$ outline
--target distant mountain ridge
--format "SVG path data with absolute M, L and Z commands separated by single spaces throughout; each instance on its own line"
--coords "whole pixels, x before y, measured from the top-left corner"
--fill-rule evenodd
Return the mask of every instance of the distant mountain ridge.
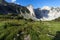
M 41 21 L 39 20 L 44 21 L 50 21 L 60 17 L 60 8 L 58 6 L 57 8 L 45 6 L 45 7 L 34 9 L 32 5 L 29 5 L 25 7 L 26 6 L 17 5 L 19 4 L 9 3 L 4 0 L 0 0 L 0 14 L 4 14 L 4 15 L 12 13 L 12 14 L 16 14 L 21 15 L 25 18 L 27 19 L 31 19 L 37 21 Z
M 53 7 L 45 6 L 41 8 L 34 9 L 33 8 L 34 7 L 29 8 L 29 9 L 33 9 L 33 10 L 34 11 L 30 10 L 30 12 L 33 12 L 33 14 L 34 14 L 36 18 L 34 20 L 38 21 L 42 20 L 40 21 L 49 21 L 54 20 L 60 17 L 60 7 Z M 31 4 L 30 6 L 32 6 Z
M 45 6 L 41 8 L 36 10 L 35 13 L 38 14 L 39 14 L 37 18 L 43 21 L 48 21 L 55 20 L 55 19 L 60 17 L 60 8 L 58 7 L 54 8 L 56 7 L 51 7 Z M 38 12 L 36 11 L 39 10 Z M 39 17 L 41 18 L 38 18 Z
M 26 10 L 22 12 L 28 11 L 26 12 L 30 12 L 29 11 L 26 7 L 19 5 L 13 3 L 9 3 L 3 0 L 2 4 L 1 2 L 0 5 L 0 9 L 1 9 L 5 11 L 6 9 L 7 12 L 11 12 L 12 11 L 13 12 L 20 13 L 20 9 L 22 11 L 23 9 Z

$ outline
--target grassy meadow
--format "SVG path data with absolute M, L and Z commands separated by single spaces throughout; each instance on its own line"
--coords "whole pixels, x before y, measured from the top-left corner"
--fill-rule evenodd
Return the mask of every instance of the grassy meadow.
M 0 40 L 26 40 L 24 38 L 28 36 L 29 35 L 30 35 L 29 38 L 29 40 L 60 40 L 60 21 L 48 21 L 50 22 L 44 21 L 46 22 L 39 21 L 35 21 L 23 19 L 18 19 L 20 20 L 16 19 L 5 19 L 7 18 L 3 19 L 5 18 L 0 18 Z

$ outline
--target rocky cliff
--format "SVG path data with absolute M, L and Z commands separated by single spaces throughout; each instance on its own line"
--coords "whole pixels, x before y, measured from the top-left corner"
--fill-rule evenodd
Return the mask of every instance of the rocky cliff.
M 30 12 L 25 6 L 17 5 L 19 4 L 9 3 L 4 0 L 1 0 L 0 3 L 0 14 L 6 15 L 7 14 L 14 14 L 18 15 L 19 14 L 23 16 L 25 15 L 26 13 L 29 14 L 30 14 Z M 24 14 L 24 15 L 23 15 L 23 14 Z
M 36 10 L 35 13 L 37 16 L 36 17 L 40 20 L 44 21 L 48 21 L 55 20 L 55 19 L 60 17 L 60 8 L 58 7 L 50 7 L 46 6 L 44 7 L 43 7 L 39 9 L 34 9 Z
M 1 0 L 0 3 L 0 14 L 6 15 L 7 14 L 11 14 L 16 15 L 14 14 L 22 16 L 27 19 L 35 19 L 35 15 L 32 5 L 26 6 L 28 7 L 23 6 L 13 3 L 9 3 L 4 0 Z

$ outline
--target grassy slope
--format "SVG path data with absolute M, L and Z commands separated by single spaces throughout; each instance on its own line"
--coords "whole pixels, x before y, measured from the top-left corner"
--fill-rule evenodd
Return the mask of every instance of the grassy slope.
M 53 22 L 55 21 L 47 22 L 35 22 L 27 20 L 22 20 L 24 19 L 20 20 L 12 19 L 8 19 L 6 20 L 1 21 L 0 19 L 0 40 L 12 40 L 16 37 L 17 40 L 23 40 L 23 36 L 29 34 L 30 34 L 31 40 L 52 40 L 53 39 L 54 40 L 54 36 L 55 36 L 57 31 L 60 31 L 60 22 Z M 20 35 L 19 37 L 15 36 L 19 33 Z M 22 31 L 24 33 L 20 34 Z

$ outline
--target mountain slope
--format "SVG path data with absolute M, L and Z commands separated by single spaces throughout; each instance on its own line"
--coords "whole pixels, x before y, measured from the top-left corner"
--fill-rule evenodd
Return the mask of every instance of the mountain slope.
M 51 7 L 46 6 L 38 9 L 35 9 L 35 13 L 37 18 L 42 21 L 48 21 L 55 20 L 55 19 L 60 17 L 60 8 L 59 7 L 55 7 L 57 8 Z
M 20 15 L 24 16 L 26 13 L 30 15 L 30 11 L 24 6 L 18 5 L 19 4 L 9 3 L 7 2 L 3 0 L 3 1 L 0 2 L 0 14 L 6 15 L 7 14 L 13 14 Z

